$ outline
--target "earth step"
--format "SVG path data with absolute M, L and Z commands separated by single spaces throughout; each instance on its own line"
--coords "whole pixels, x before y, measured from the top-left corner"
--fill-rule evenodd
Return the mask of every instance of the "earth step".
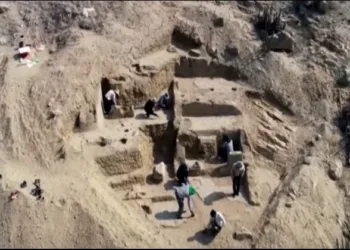
M 186 120 L 188 124 L 190 124 L 188 128 L 187 129 L 198 132 L 200 134 L 203 132 L 210 130 L 210 131 L 215 130 L 221 131 L 223 129 L 232 130 L 233 127 L 238 129 L 241 125 L 240 121 L 240 117 L 234 116 L 207 116 L 205 117 L 183 117 L 182 121 Z M 205 124 L 211 124 L 211 127 L 203 126 Z
M 258 130 L 259 133 L 269 141 L 274 144 L 275 144 L 279 147 L 286 149 L 287 147 L 286 143 L 280 140 L 277 136 L 273 135 L 273 132 L 271 131 L 269 131 L 262 127 L 259 127 Z
M 127 190 L 132 188 L 133 186 L 138 184 L 143 185 L 146 183 L 145 173 L 144 169 L 139 169 L 135 171 L 134 170 L 131 174 L 127 174 L 106 178 L 111 188 L 119 190 Z
M 285 154 L 281 153 L 277 153 L 279 154 L 275 154 L 274 157 L 274 163 L 279 166 L 284 167 L 287 165 L 288 158 Z

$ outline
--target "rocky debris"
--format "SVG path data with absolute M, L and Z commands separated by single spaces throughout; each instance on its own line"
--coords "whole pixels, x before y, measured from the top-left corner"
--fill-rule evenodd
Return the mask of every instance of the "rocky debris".
M 44 190 L 41 187 L 40 179 L 35 179 L 34 183 L 32 184 L 36 187 L 35 188 L 31 190 L 31 195 L 35 196 L 37 199 L 38 200 L 44 200 L 43 194 Z
M 335 32 L 334 31 L 328 33 L 321 42 L 321 45 L 325 47 L 327 49 L 332 52 L 339 53 L 346 53 L 345 47 L 344 46 L 344 42 L 341 36 Z M 325 57 L 326 53 L 324 53 L 324 55 Z
M 95 118 L 92 112 L 91 111 L 89 112 L 80 111 L 79 114 L 76 119 L 75 126 L 77 128 L 82 129 L 82 130 L 87 128 L 95 122 Z
M 337 84 L 340 86 L 341 86 L 345 87 L 350 86 L 350 68 L 344 68 L 342 72 L 342 76 L 337 80 Z
M 289 138 L 285 135 L 277 133 L 276 134 L 276 138 L 277 138 L 281 141 L 287 144 L 288 143 L 290 142 Z
M 290 192 L 289 194 L 288 192 L 288 196 L 292 198 L 292 200 L 295 200 L 296 199 L 296 195 Z
M 217 48 L 212 45 L 208 44 L 207 43 L 206 49 L 206 53 L 207 51 L 208 55 L 214 58 L 217 58 L 218 56 L 218 52 Z
M 245 94 L 248 98 L 259 99 L 260 99 L 263 97 L 264 93 L 261 91 L 251 90 L 247 90 L 246 89 Z
M 281 10 L 278 11 L 280 12 L 277 12 L 271 8 L 271 10 L 269 7 L 265 7 L 263 11 L 259 12 L 257 16 L 255 16 L 254 20 L 253 20 L 255 28 L 259 31 L 260 38 L 264 38 L 266 34 L 270 36 L 274 34 L 284 30 L 287 23 L 283 22 L 282 23 L 281 14 Z
M 193 165 L 189 167 L 189 176 L 200 176 L 205 174 L 205 169 L 204 165 L 200 162 L 196 161 Z
M 62 115 L 62 112 L 59 108 L 55 107 L 57 108 L 50 107 L 49 115 L 48 119 L 55 119 L 61 115 Z
M 204 39 L 200 33 L 199 31 L 200 27 L 200 25 L 194 22 L 188 20 L 182 19 L 180 19 L 178 23 L 175 26 L 172 35 L 172 40 L 174 40 L 184 45 L 190 46 L 193 47 L 200 47 L 203 43 Z
M 241 229 L 233 234 L 233 238 L 236 240 L 240 241 L 247 240 L 245 239 L 251 240 L 253 239 L 253 235 L 249 230 L 244 227 L 241 228 Z
M 9 9 L 10 8 L 6 5 L 2 3 L 0 3 L 0 14 L 2 14 L 8 11 Z
M 213 23 L 214 27 L 223 27 L 224 25 L 224 19 L 222 17 L 218 17 L 213 19 Z
M 235 57 L 239 55 L 239 51 L 236 45 L 232 43 L 231 43 L 227 45 L 225 49 L 225 53 L 229 55 L 230 56 L 231 56 Z
M 167 48 L 167 52 L 172 53 L 176 53 L 177 52 L 176 48 L 172 45 L 169 45 Z
M 310 165 L 311 163 L 311 157 L 305 156 L 303 160 L 303 164 Z
M 281 31 L 281 32 L 274 34 L 266 38 L 265 44 L 269 50 L 276 51 L 285 51 L 289 52 L 293 51 L 294 47 L 294 41 L 290 34 L 289 33 L 285 31 Z
M 92 7 L 90 8 L 83 8 L 82 14 L 87 18 L 89 17 L 89 13 L 94 13 L 95 11 L 96 10 Z
M 83 18 L 85 19 L 80 20 L 78 24 L 79 28 L 83 29 L 84 30 L 92 30 L 94 28 L 94 24 L 93 19 Z
M 332 7 L 330 3 L 326 1 L 322 0 L 323 1 L 316 0 L 313 0 L 309 1 L 295 1 L 297 5 L 299 11 L 304 12 L 307 10 L 314 11 L 316 11 L 324 14 L 328 12 Z
M 287 208 L 291 208 L 292 206 L 293 205 L 289 202 L 285 203 L 285 205 Z
M 100 140 L 96 143 L 98 144 L 102 147 L 106 146 L 107 145 L 111 144 L 112 140 L 105 138 L 101 136 L 99 139 Z
M 153 169 L 152 177 L 154 181 L 158 182 L 162 182 L 163 181 L 165 177 L 166 165 L 165 166 L 164 162 L 160 162 L 162 163 L 157 164 Z
M 12 191 L 10 194 L 9 199 L 10 202 L 14 200 L 18 197 L 19 191 L 18 190 L 14 190 L 16 191 Z
M 142 199 L 142 197 L 138 192 L 132 191 L 128 191 L 130 192 L 127 192 L 124 198 L 124 200 L 129 200 Z
M 27 182 L 25 181 L 23 181 L 20 185 L 21 188 L 23 188 L 27 187 Z
M 195 57 L 200 57 L 201 55 L 201 51 L 196 49 L 192 49 L 189 51 L 189 55 Z
M 132 106 L 126 107 L 117 106 L 113 106 L 113 107 L 111 111 L 108 115 L 108 117 L 113 119 L 120 118 L 130 118 L 134 117 L 135 113 L 133 104 Z
M 338 160 L 332 161 L 334 162 L 329 163 L 329 169 L 328 173 L 330 178 L 333 180 L 339 180 L 341 177 L 343 173 L 343 169 L 342 162 Z
M 174 196 L 169 195 L 165 195 L 164 196 L 160 196 L 152 197 L 151 200 L 154 204 L 155 203 L 162 202 L 173 201 L 175 200 Z
M 8 41 L 9 40 L 5 37 L 0 37 L 0 45 L 6 45 Z
M 186 156 L 186 150 L 184 146 L 179 142 L 179 139 L 177 139 L 176 150 L 176 157 L 177 161 L 179 161 L 181 163 L 185 162 Z
M 124 117 L 127 118 L 133 118 L 135 114 L 134 108 L 133 104 L 132 106 L 130 106 L 124 109 Z
M 318 141 L 323 137 L 319 134 L 317 134 L 314 139 L 316 141 Z
M 141 205 L 141 208 L 148 214 L 152 214 L 152 212 L 151 208 L 147 205 Z
M 158 68 L 154 65 L 142 65 L 142 69 L 144 70 L 151 71 L 156 71 L 157 69 Z

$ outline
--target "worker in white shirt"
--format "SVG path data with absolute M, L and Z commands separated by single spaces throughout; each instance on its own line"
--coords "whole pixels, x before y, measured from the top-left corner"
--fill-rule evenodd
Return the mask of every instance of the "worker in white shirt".
M 210 214 L 210 218 L 209 222 L 207 226 L 203 231 L 203 233 L 207 233 L 209 232 L 215 235 L 219 233 L 225 224 L 226 222 L 224 217 L 220 212 L 213 210 L 211 210 Z
M 119 97 L 119 90 L 114 90 L 110 89 L 104 96 L 104 110 L 105 114 L 109 114 L 109 113 L 114 105 L 117 105 L 117 97 Z

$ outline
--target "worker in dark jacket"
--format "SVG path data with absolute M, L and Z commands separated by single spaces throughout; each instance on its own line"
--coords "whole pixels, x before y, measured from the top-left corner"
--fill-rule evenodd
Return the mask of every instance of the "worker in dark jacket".
M 180 185 L 184 184 L 188 184 L 189 183 L 188 180 L 188 175 L 189 169 L 186 163 L 182 162 L 184 163 L 181 163 L 176 173 L 176 176 L 178 180 L 179 184 Z
M 150 99 L 146 102 L 146 103 L 144 107 L 144 109 L 146 113 L 147 118 L 151 117 L 149 116 L 152 115 L 159 117 L 158 116 L 154 111 L 154 108 L 156 103 L 156 99 L 154 98 Z
M 158 103 L 160 108 L 164 109 L 168 109 L 169 107 L 169 97 L 168 93 L 163 94 L 165 95 L 161 95 L 161 97 L 159 99 Z
M 220 149 L 219 154 L 220 158 L 225 162 L 229 161 L 228 160 L 228 154 L 229 156 L 230 152 L 233 152 L 233 142 L 226 133 L 225 135 L 224 133 L 223 138 L 223 143 Z

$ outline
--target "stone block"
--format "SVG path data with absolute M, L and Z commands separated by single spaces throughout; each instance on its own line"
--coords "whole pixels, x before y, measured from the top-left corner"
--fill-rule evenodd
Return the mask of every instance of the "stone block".
M 185 147 L 178 141 L 180 140 L 177 140 L 176 149 L 176 160 L 181 163 L 184 161 L 185 161 L 186 157 L 186 152 Z
M 243 159 L 243 155 L 241 151 L 232 151 L 234 152 L 230 152 L 228 158 L 228 165 L 230 169 L 231 167 L 234 163 L 238 161 L 242 161 Z
M 189 167 L 189 176 L 201 176 L 205 174 L 206 173 L 205 168 L 205 166 L 200 162 L 196 161 L 193 165 Z
M 144 185 L 145 183 L 145 179 L 144 175 L 140 174 L 136 174 L 138 175 L 133 175 L 127 176 L 118 181 L 116 181 L 110 182 L 110 184 L 111 188 L 116 189 L 120 189 L 125 190 L 130 189 L 133 185 L 138 184 Z
M 119 175 L 129 173 L 133 171 L 142 167 L 142 158 L 141 154 L 139 150 L 134 150 L 136 151 L 129 151 L 131 152 L 126 151 L 116 152 L 110 155 L 100 156 L 95 158 L 96 163 L 100 166 L 101 169 L 104 174 L 109 176 L 114 175 Z
M 164 179 L 165 178 L 166 166 L 163 162 L 162 162 L 158 164 L 154 167 L 152 175 L 153 180 L 158 182 L 162 182 Z
M 108 118 L 112 119 L 125 118 L 133 118 L 135 115 L 134 107 L 132 106 L 122 107 L 117 105 L 113 107 L 111 111 L 108 115 Z

